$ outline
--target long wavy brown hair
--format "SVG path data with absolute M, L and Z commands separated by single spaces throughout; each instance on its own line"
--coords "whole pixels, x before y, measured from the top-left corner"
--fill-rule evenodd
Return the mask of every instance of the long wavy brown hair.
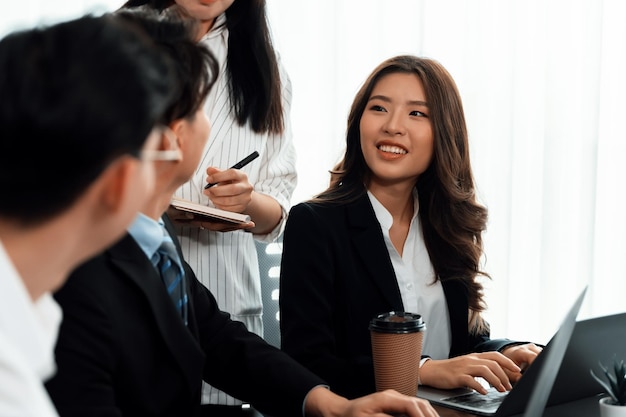
M 360 121 L 372 91 L 380 79 L 389 74 L 400 73 L 416 74 L 422 82 L 426 95 L 434 140 L 433 158 L 430 165 L 416 182 L 419 197 L 420 215 L 425 243 L 437 277 L 440 281 L 459 280 L 467 289 L 469 305 L 469 331 L 473 334 L 483 333 L 488 328 L 480 313 L 485 309 L 483 286 L 476 278 L 489 275 L 480 269 L 480 260 L 483 253 L 482 232 L 486 229 L 487 209 L 477 201 L 470 161 L 468 137 L 462 101 L 455 82 L 446 69 L 438 61 L 414 56 L 403 55 L 391 58 L 381 63 L 369 76 L 358 92 L 353 102 L 348 119 L 345 156 L 331 172 L 330 187 L 311 200 L 318 203 L 348 203 L 364 195 L 371 172 L 364 159 L 360 144 Z

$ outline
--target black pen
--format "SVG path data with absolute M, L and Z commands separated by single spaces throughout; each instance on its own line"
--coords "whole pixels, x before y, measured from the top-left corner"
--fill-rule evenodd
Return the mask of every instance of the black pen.
M 248 164 L 259 156 L 259 152 L 255 151 L 249 155 L 242 160 L 238 162 L 229 169 L 240 169 Z M 218 183 L 208 183 L 203 189 L 207 189 L 217 184 Z

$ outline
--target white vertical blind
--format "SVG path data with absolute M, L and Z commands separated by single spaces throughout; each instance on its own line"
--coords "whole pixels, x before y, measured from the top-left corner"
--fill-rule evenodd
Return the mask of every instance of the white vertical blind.
M 356 0 L 319 0 L 315 2 L 267 0 L 274 40 L 292 80 L 294 92 L 292 115 L 300 179 L 292 202 L 299 202 L 324 189 L 328 181 L 327 172 L 342 154 L 348 110 L 355 93 L 370 71 L 383 59 L 404 53 L 428 56 L 443 62 L 456 80 L 464 101 L 470 136 L 472 162 L 481 201 L 489 207 L 490 219 L 486 235 L 484 267 L 494 279 L 485 282 L 492 336 L 547 342 L 583 285 L 591 286 L 579 317 L 584 318 L 626 311 L 626 273 L 623 264 L 626 259 L 626 217 L 624 187 L 626 144 L 623 121 L 626 110 L 626 3 L 621 0 Z M 124 2 L 117 0 L 26 0 L 5 5 L 0 16 L 0 36 L 14 29 L 115 9 Z

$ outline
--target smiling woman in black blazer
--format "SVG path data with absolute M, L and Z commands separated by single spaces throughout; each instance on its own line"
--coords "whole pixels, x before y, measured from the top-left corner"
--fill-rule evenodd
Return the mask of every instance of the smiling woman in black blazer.
M 484 309 L 483 288 L 477 278 L 486 275 L 479 266 L 482 253 L 482 235 L 487 219 L 487 210 L 476 201 L 463 108 L 457 88 L 449 73 L 436 61 L 410 56 L 398 56 L 381 63 L 373 72 L 356 95 L 348 120 L 346 151 L 343 160 L 332 170 L 330 187 L 312 200 L 292 207 L 284 235 L 280 288 L 281 333 L 282 349 L 330 383 L 333 390 L 351 398 L 375 391 L 368 322 L 376 315 L 393 310 L 421 313 L 427 326 L 420 373 L 421 383 L 442 388 L 468 386 L 482 392 L 486 390 L 473 378 L 480 375 L 502 392 L 520 377 L 520 368 L 531 362 L 541 349 L 533 344 L 513 342 L 507 339 L 489 340 L 489 326 L 480 315 Z

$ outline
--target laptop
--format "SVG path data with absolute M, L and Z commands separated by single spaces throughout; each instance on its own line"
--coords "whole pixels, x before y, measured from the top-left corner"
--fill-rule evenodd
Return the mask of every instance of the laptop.
M 481 416 L 501 417 L 524 413 L 529 416 L 537 416 L 541 415 L 549 400 L 550 393 L 574 330 L 576 323 L 576 317 L 580 309 L 587 288 L 585 287 L 568 312 L 557 332 L 546 346 L 524 373 L 523 377 L 519 380 L 509 392 L 501 393 L 490 387 L 488 394 L 484 395 L 468 389 L 443 390 L 422 386 L 418 390 L 418 397 L 426 399 L 435 404 Z
M 592 396 L 604 392 L 602 388 L 590 375 L 590 368 L 598 375 L 603 375 L 599 362 L 612 368 L 613 358 L 621 359 L 626 357 L 626 313 L 610 315 L 584 320 L 577 322 L 548 400 L 548 406 L 554 405 Z

